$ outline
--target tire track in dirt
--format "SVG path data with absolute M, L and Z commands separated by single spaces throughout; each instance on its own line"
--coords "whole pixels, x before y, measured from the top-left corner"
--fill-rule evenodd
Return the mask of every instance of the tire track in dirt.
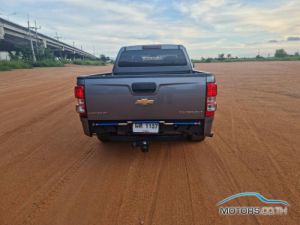
M 263 139 L 257 135 L 256 127 L 255 126 L 255 122 L 253 121 L 248 117 L 247 118 L 242 116 L 239 117 L 244 121 L 245 126 L 250 133 L 253 138 L 254 138 L 256 142 L 258 142 L 260 146 L 264 146 L 268 151 L 267 150 L 268 155 L 264 152 L 259 154 L 264 154 L 264 158 L 265 156 L 268 160 L 269 159 L 273 166 L 271 167 L 276 169 L 276 173 L 279 177 L 280 180 L 284 180 L 284 174 L 280 166 L 274 158 L 273 155 L 272 147 L 269 144 L 265 143 Z M 237 113 L 240 115 L 245 114 L 244 112 L 243 114 L 240 107 L 236 107 L 235 110 L 239 112 Z M 295 192 L 293 193 L 293 190 L 288 187 L 285 188 L 288 188 L 288 190 L 294 194 L 296 194 Z M 250 170 L 252 169 L 250 168 L 249 168 Z
M 219 216 L 218 211 L 218 207 L 216 207 L 216 203 L 222 199 L 235 193 L 241 192 L 241 185 L 239 185 L 239 181 L 236 176 L 231 170 L 231 166 L 227 162 L 223 160 L 224 156 L 219 154 L 223 149 L 206 143 L 204 146 L 189 146 L 188 150 L 187 158 L 188 172 L 193 182 L 192 191 L 193 206 L 195 213 L 196 224 L 224 224 L 228 218 Z M 244 218 L 244 220 L 239 220 L 240 223 L 247 224 L 257 224 L 256 218 L 252 217 L 253 218 Z M 237 206 L 242 206 L 243 204 L 240 199 L 236 199 Z M 209 215 L 202 213 L 200 212 L 209 212 Z M 202 155 L 199 155 L 198 151 L 202 151 Z M 209 179 L 214 176 L 214 181 Z M 197 169 L 201 164 L 201 170 Z M 229 153 L 231 158 L 233 155 Z M 229 168 L 226 170 L 223 168 Z
M 186 150 L 187 149 L 183 148 L 184 159 L 185 167 L 186 176 L 188 184 L 189 196 L 190 200 L 190 204 L 192 216 L 192 222 L 193 222 L 192 224 L 194 225 L 195 224 L 194 217 L 195 219 L 195 214 L 193 206 L 193 199 L 192 194 L 191 181 L 188 170 L 187 159 L 186 154 Z
M 35 200 L 31 199 L 29 203 L 26 204 L 21 207 L 21 211 L 23 213 L 19 213 L 17 219 L 12 224 L 33 224 L 36 215 L 46 208 L 49 203 L 55 198 L 58 193 L 70 180 L 76 173 L 86 162 L 86 161 L 96 153 L 96 149 L 90 149 L 82 154 L 82 156 L 76 161 L 65 171 L 63 173 L 60 177 L 55 179 L 55 181 L 49 181 L 49 184 L 44 185 L 49 187 L 46 192 L 47 193 L 43 193 L 35 194 L 39 197 L 34 196 Z M 31 209 L 27 213 L 28 208 Z M 26 211 L 26 215 L 24 212 Z
M 60 113 L 65 111 L 64 107 L 69 106 L 73 106 L 73 101 L 68 98 L 63 98 L 61 103 L 57 103 L 54 108 L 51 109 L 49 113 L 44 113 L 37 115 L 32 119 L 17 127 L 12 130 L 8 130 L 4 135 L 0 136 L 0 141 L 2 141 L 2 146 L 8 146 L 6 145 L 18 138 L 15 133 L 21 132 L 25 133 L 28 127 L 37 127 L 36 130 L 42 124 L 47 123 L 47 120 L 55 118 Z M 3 167 L 9 168 L 9 166 L 14 164 L 21 160 L 25 160 L 33 154 L 39 151 L 39 147 L 45 142 L 45 138 L 41 140 L 38 140 L 30 144 L 30 148 L 21 148 L 16 152 L 11 152 L 9 148 L 7 148 L 7 152 L 2 151 L 2 156 L 0 160 L 0 168 L 4 169 Z M 48 117 L 50 113 L 51 117 Z M 46 133 L 51 132 L 50 130 Z M 47 142 L 47 137 L 46 140 Z
M 282 181 L 286 180 L 286 177 L 284 171 L 283 171 L 281 166 L 276 159 L 276 155 L 274 155 L 274 151 L 272 145 L 265 142 L 257 133 L 258 127 L 257 127 L 255 122 L 248 116 L 247 118 L 242 116 L 239 118 L 241 118 L 248 130 L 251 135 L 258 144 L 260 146 L 262 146 L 268 151 L 256 153 L 259 155 L 263 155 L 263 158 L 268 159 L 271 164 L 270 168 L 275 169 L 276 173 L 273 173 L 273 177 L 274 175 L 278 176 L 278 179 Z M 297 206 L 300 200 L 299 196 L 296 198 L 288 199 L 290 204 L 294 206 L 294 207 L 290 209 L 290 212 L 295 214 L 296 216 L 296 213 L 300 206 Z M 297 196 L 297 191 L 289 185 L 284 185 L 288 182 L 282 182 L 281 185 L 282 185 L 282 189 L 286 189 L 285 190 L 289 196 Z M 242 112 L 241 107 L 236 107 L 235 111 L 238 111 L 238 114 L 241 115 L 246 114 Z M 250 171 L 251 171 L 253 175 L 256 175 L 257 171 L 253 171 L 252 167 L 248 167 Z M 272 198 L 276 198 L 272 192 L 271 191 Z M 268 180 L 262 180 L 263 184 L 264 183 Z M 244 162 L 246 166 L 246 164 L 243 160 L 242 157 L 240 160 Z M 264 185 L 267 186 L 269 185 Z
M 289 212 L 292 216 L 290 218 L 284 217 L 276 222 L 276 224 L 294 224 L 298 216 L 299 218 L 299 212 L 297 209 L 295 197 L 297 194 L 293 190 L 291 181 L 285 183 L 285 187 L 289 190 L 286 194 L 284 188 L 279 188 L 283 185 L 281 184 L 274 185 L 274 181 L 278 180 L 283 181 L 289 176 L 280 169 L 283 165 L 283 161 L 279 162 L 275 157 L 274 152 L 274 143 L 268 142 L 260 136 L 258 136 L 263 134 L 259 130 L 261 126 L 254 122 L 251 111 L 246 111 L 247 107 L 253 106 L 252 110 L 257 110 L 259 113 L 258 107 L 255 108 L 256 103 L 254 102 L 245 101 L 246 98 L 251 99 L 251 95 L 243 91 L 239 92 L 235 91 L 234 96 L 238 97 L 240 101 L 234 100 L 230 102 L 234 102 L 232 110 L 235 112 L 234 116 L 239 126 L 239 136 L 240 140 L 235 143 L 239 143 L 239 148 L 236 154 L 240 162 L 242 162 L 251 173 L 256 178 L 258 183 L 263 182 L 264 192 L 268 192 L 273 197 L 278 199 L 278 194 L 285 194 L 285 198 L 291 203 L 295 202 Z M 238 145 L 233 145 L 232 141 L 223 137 L 229 136 L 222 131 L 219 136 L 216 131 L 216 137 L 221 139 L 228 148 L 236 147 Z M 226 121 L 224 114 L 224 109 L 222 113 L 220 107 L 217 116 L 217 121 Z M 264 119 L 270 120 L 273 117 L 268 108 L 264 108 L 264 115 L 269 113 L 269 117 Z M 235 84 L 231 87 L 235 87 L 239 86 L 240 79 L 233 79 Z M 260 224 L 268 220 L 270 224 L 271 219 L 260 218 L 259 217 Z M 227 94 L 230 93 L 230 89 L 226 88 L 226 97 L 229 101 L 231 96 Z M 247 138 L 253 146 L 249 148 L 245 145 Z M 257 99 L 266 104 L 267 99 L 262 97 L 261 97 Z M 250 136 L 245 139 L 242 134 L 248 131 Z M 266 164 L 260 162 L 262 158 L 270 162 Z M 289 138 L 290 143 L 285 146 L 293 146 L 293 141 Z M 277 171 L 270 171 L 274 168 L 274 164 L 278 166 Z M 231 155 L 223 155 L 223 157 L 232 162 L 228 156 Z M 262 180 L 262 177 L 257 175 L 262 175 L 261 172 L 267 175 Z M 272 130 L 273 133 L 280 132 L 278 128 L 277 130 Z M 263 168 L 263 171 L 253 170 L 256 169 Z M 291 168 L 291 165 L 286 165 L 286 168 Z M 231 168 L 227 164 L 224 168 Z M 219 97 L 219 104 L 222 104 L 222 100 L 220 103 L 220 95 Z M 215 147 L 222 145 L 216 143 Z M 238 107 L 237 112 L 233 107 Z M 219 128 L 218 123 L 215 129 Z M 293 222 L 289 221 L 293 217 Z M 293 157 L 288 159 L 292 161 Z M 243 169 L 239 174 L 246 174 L 242 173 Z M 248 148 L 248 152 L 244 150 Z M 250 162 L 254 162 L 251 166 Z M 252 180 L 252 178 L 248 178 L 248 180 Z M 241 183 L 241 179 L 237 180 Z M 226 128 L 225 123 L 223 127 Z M 295 163 L 294 168 L 297 166 Z M 244 132 L 241 128 L 244 128 Z M 256 184 L 251 186 L 257 186 Z M 292 199 L 291 196 L 295 196 Z M 243 111 L 240 109 L 243 108 Z M 298 111 L 299 113 L 299 106 Z
M 248 224 L 297 225 L 300 217 L 299 198 L 300 177 L 298 172 L 300 168 L 298 147 L 300 143 L 297 137 L 300 109 L 299 104 L 293 104 L 298 100 L 300 62 L 265 62 L 263 63 L 226 63 L 200 64 L 201 69 L 216 73 L 219 86 L 218 109 L 214 124 L 215 136 L 201 143 L 177 142 L 163 142 L 153 143 L 149 153 L 145 154 L 131 148 L 126 143 L 100 143 L 94 138 L 85 137 L 74 109 L 75 101 L 72 97 L 75 75 L 106 71 L 111 68 L 97 67 L 77 67 L 25 70 L 0 73 L 0 85 L 5 83 L 0 92 L 7 110 L 2 113 L 0 147 L 0 200 L 0 224 L 10 225 L 29 224 L 35 225 L 74 224 L 78 225 L 115 224 L 130 225 L 135 224 L 198 225 Z M 234 216 L 219 216 L 217 202 L 233 194 L 245 191 L 256 191 L 268 198 L 282 199 L 288 201 L 291 205 L 287 216 L 276 217 Z M 234 206 L 261 205 L 255 198 L 240 198 L 230 204 Z M 260 90 L 278 93 L 287 93 L 292 96 L 267 93 Z
M 158 197 L 158 192 L 160 187 L 162 176 L 162 174 L 165 168 L 167 162 L 168 152 L 169 151 L 165 151 L 163 154 L 162 159 L 159 165 L 158 174 L 155 176 L 157 177 L 155 180 L 153 192 L 153 197 L 152 195 L 150 206 L 148 211 L 148 215 L 146 216 L 146 220 L 147 224 L 153 224 L 153 218 Z
M 138 152 L 138 153 L 131 152 L 135 156 L 129 168 L 127 178 L 126 184 L 122 196 L 122 200 L 118 211 L 118 215 L 117 224 L 130 224 L 143 223 L 150 224 L 154 213 L 157 200 L 157 196 L 160 185 L 162 173 L 167 159 L 168 152 L 158 151 L 150 151 L 150 155 Z M 152 174 L 149 174 L 148 168 L 152 168 L 154 169 Z M 152 160 L 153 160 L 159 160 L 154 165 Z M 133 211 L 127 211 L 133 209 Z
M 69 98 L 64 98 L 60 103 L 56 103 L 54 108 L 50 109 L 46 112 L 39 115 L 35 117 L 30 120 L 28 120 L 22 124 L 17 127 L 15 127 L 5 132 L 4 134 L 0 135 L 0 140 L 5 140 L 11 135 L 15 133 L 17 132 L 15 131 L 20 131 L 20 133 L 23 129 L 28 127 L 34 124 L 43 120 L 47 119 L 47 116 L 50 116 L 48 115 L 56 112 L 56 111 L 60 109 L 64 106 L 68 104 L 70 104 L 74 102 L 74 100 Z
M 234 111 L 236 113 L 234 114 L 236 120 L 237 118 L 241 121 L 238 122 L 239 126 L 243 125 L 249 133 L 250 137 L 253 137 L 253 139 L 257 144 L 253 145 L 261 146 L 259 147 L 264 146 L 268 153 L 267 155 L 266 152 L 257 152 L 257 155 L 262 155 L 263 153 L 263 157 L 261 157 L 257 156 L 257 157 L 262 158 L 266 158 L 270 160 L 272 166 L 270 167 L 276 168 L 276 176 L 278 176 L 280 180 L 284 180 L 284 175 L 279 166 L 279 165 L 276 160 L 272 157 L 269 156 L 274 154 L 270 145 L 264 143 L 263 139 L 257 135 L 257 131 L 258 127 L 256 127 L 255 123 L 251 118 L 250 116 L 246 117 L 242 115 L 246 115 L 246 112 L 243 112 L 241 108 L 244 105 L 240 104 L 235 104 L 237 105 L 232 106 L 230 111 Z M 234 150 L 235 148 L 235 154 L 236 152 L 239 156 L 238 152 L 241 152 L 241 147 L 240 149 L 237 145 L 231 146 L 224 138 L 223 139 L 222 134 L 217 136 L 227 145 L 228 149 L 230 149 Z M 251 173 L 254 176 L 258 179 L 257 175 L 257 171 L 254 171 L 248 163 L 242 159 L 245 157 L 238 156 L 239 159 Z M 231 101 L 234 102 L 238 102 L 236 101 L 238 100 L 234 99 L 234 96 L 230 96 Z M 260 180 L 263 184 L 265 186 L 270 186 L 268 185 L 267 185 L 264 179 Z M 274 198 L 276 198 L 273 193 L 275 193 L 273 191 L 268 193 Z M 291 188 L 287 186 L 286 187 L 289 191 L 293 192 Z M 253 217 L 257 220 L 257 224 L 262 222 L 258 222 L 259 218 Z M 296 202 L 296 200 L 290 200 L 290 204 L 292 202 Z M 289 211 L 294 212 L 295 208 Z M 232 175 L 231 173 L 230 177 L 234 177 L 233 173 Z M 282 222 L 278 224 L 285 224 L 285 222 Z M 223 168 L 227 167 L 228 169 L 228 166 L 223 166 Z M 232 120 L 233 122 L 233 118 L 231 117 L 231 122 Z M 234 129 L 230 131 L 233 133 Z M 222 112 L 220 116 L 223 116 Z M 292 193 L 293 196 L 296 193 Z M 231 116 L 232 116 L 233 115 L 231 112 Z

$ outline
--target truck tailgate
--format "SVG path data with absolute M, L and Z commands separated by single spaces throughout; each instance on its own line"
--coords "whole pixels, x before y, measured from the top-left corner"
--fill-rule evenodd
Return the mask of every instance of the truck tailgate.
M 104 120 L 108 121 L 115 120 L 166 120 L 197 119 L 203 119 L 205 115 L 206 77 L 198 75 L 188 76 L 175 76 L 169 75 L 168 76 L 142 77 L 136 76 L 126 77 L 118 76 L 89 78 L 84 81 L 85 88 L 86 104 L 89 120 Z

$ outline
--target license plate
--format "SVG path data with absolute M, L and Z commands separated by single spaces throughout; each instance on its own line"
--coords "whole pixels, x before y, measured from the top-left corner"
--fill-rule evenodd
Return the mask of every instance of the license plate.
M 133 132 L 136 133 L 158 133 L 159 131 L 159 124 L 157 123 L 134 123 L 133 126 Z

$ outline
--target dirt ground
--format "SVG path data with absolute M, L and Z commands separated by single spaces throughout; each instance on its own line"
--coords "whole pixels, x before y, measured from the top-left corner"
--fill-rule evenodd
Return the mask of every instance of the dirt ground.
M 214 127 L 215 137 L 206 139 L 203 143 L 177 142 L 157 142 L 152 145 L 149 154 L 132 149 L 128 143 L 101 144 L 97 139 L 84 136 L 78 116 L 75 111 L 75 102 L 73 91 L 76 75 L 108 71 L 111 67 L 95 67 L 73 66 L 61 68 L 45 68 L 0 72 L 0 225 L 26 224 L 49 225 L 102 225 L 118 224 L 122 225 L 149 224 L 161 225 L 224 224 L 243 224 L 289 225 L 300 224 L 300 62 L 246 62 L 244 63 L 197 64 L 199 69 L 215 72 L 219 86 L 218 105 Z M 285 200 L 289 203 L 287 215 L 277 216 L 221 216 L 216 203 L 232 194 L 247 192 L 260 192 L 265 198 Z M 254 197 L 244 197 L 230 202 L 227 206 L 266 206 Z

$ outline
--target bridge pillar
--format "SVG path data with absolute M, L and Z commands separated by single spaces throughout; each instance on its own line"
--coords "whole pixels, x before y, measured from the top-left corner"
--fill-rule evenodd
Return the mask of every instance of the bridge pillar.
M 4 39 L 5 32 L 4 29 L 4 25 L 2 24 L 0 24 L 0 39 Z
M 41 39 L 41 43 L 43 44 L 39 45 L 40 52 L 43 56 L 45 54 L 45 50 L 47 47 L 47 41 L 45 39 Z
M 43 47 L 46 48 L 47 48 L 47 40 L 46 39 L 42 39 Z

